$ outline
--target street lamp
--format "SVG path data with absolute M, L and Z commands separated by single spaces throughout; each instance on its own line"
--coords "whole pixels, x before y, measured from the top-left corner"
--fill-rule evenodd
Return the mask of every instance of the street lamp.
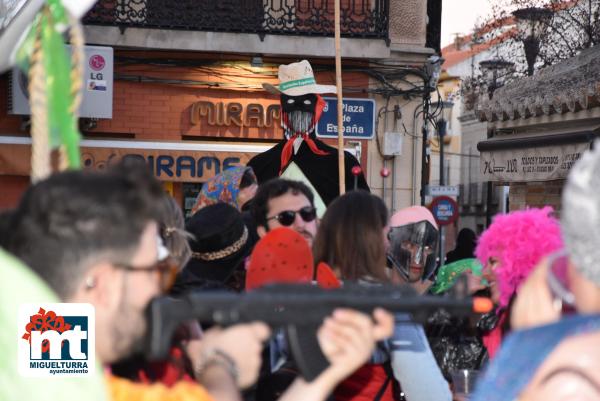
M 484 74 L 487 83 L 489 99 L 492 99 L 494 91 L 503 85 L 507 74 L 514 66 L 514 63 L 499 58 L 495 59 L 485 60 L 479 63 L 480 67 Z
M 528 66 L 528 76 L 533 75 L 534 67 L 540 48 L 540 41 L 546 32 L 548 24 L 554 13 L 550 10 L 545 8 L 529 7 L 514 11 L 513 14 L 517 21 L 517 28 L 524 47 L 525 55 Z

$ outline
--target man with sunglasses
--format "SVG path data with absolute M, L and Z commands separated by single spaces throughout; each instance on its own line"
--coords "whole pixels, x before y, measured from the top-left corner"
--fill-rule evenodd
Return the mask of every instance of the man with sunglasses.
M 301 182 L 277 178 L 266 182 L 260 186 L 253 200 L 252 209 L 252 215 L 257 226 L 258 235 L 262 238 L 271 230 L 282 226 L 290 228 L 302 235 L 311 247 L 317 231 L 317 215 L 314 203 L 314 195 L 308 186 Z
M 74 171 L 57 174 L 30 187 L 25 194 L 11 219 L 11 234 L 6 244 L 8 250 L 20 258 L 48 284 L 64 302 L 90 303 L 96 308 L 96 355 L 102 363 L 109 365 L 140 349 L 146 328 L 145 310 L 151 298 L 166 292 L 171 284 L 174 270 L 167 258 L 168 254 L 158 233 L 157 221 L 159 200 L 163 190 L 146 169 L 141 166 L 132 170 L 117 169 L 102 173 Z M 178 382 L 172 389 L 161 385 L 146 386 L 108 375 L 110 393 L 114 400 L 136 399 L 240 401 L 240 389 L 253 384 L 258 375 L 262 345 L 269 335 L 269 328 L 259 321 L 210 331 L 202 340 L 196 358 L 190 354 L 196 377 L 202 386 L 188 382 Z M 336 384 L 368 359 L 376 342 L 390 335 L 393 325 L 393 317 L 385 311 L 376 311 L 376 323 L 369 317 L 356 311 L 338 310 L 321 327 L 318 334 L 323 351 L 332 364 L 312 382 L 297 381 L 286 395 L 288 401 L 308 399 L 323 400 Z

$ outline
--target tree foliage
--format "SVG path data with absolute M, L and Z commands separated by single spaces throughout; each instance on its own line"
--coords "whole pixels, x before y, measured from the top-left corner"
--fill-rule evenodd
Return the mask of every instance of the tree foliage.
M 519 32 L 517 21 L 512 13 L 516 10 L 530 8 L 542 8 L 552 11 L 552 15 L 542 26 L 540 33 L 539 52 L 534 65 L 535 69 L 543 68 L 575 56 L 582 50 L 600 44 L 600 0 L 486 0 L 491 2 L 491 12 L 485 19 L 478 22 L 473 30 L 471 42 L 476 45 L 482 43 L 488 44 L 493 58 L 514 62 L 514 68 L 504 71 L 498 77 L 497 87 L 528 74 L 523 42 L 527 35 Z M 485 75 L 478 69 L 474 69 L 471 77 L 466 78 L 463 82 L 462 93 L 467 107 L 474 107 L 480 96 L 490 93 L 490 77 Z

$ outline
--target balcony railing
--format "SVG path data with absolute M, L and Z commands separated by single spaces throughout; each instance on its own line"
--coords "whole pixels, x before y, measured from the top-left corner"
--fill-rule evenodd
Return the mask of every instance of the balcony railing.
M 334 32 L 334 0 L 136 0 L 99 0 L 84 18 L 84 23 L 88 25 L 99 25 L 118 26 L 123 30 L 129 27 L 160 29 L 254 33 L 259 34 L 262 38 L 267 34 L 332 36 Z M 388 39 L 389 0 L 341 0 L 341 31 L 343 36 L 352 37 Z

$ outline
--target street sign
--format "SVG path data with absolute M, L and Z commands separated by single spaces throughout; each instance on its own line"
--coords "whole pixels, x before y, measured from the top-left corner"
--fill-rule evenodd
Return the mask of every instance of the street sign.
M 440 196 L 458 196 L 459 194 L 459 187 L 457 186 L 428 186 L 427 189 L 426 193 L 427 195 L 435 197 Z
M 351 139 L 373 139 L 375 131 L 375 101 L 370 99 L 343 98 L 343 120 L 344 138 Z M 325 138 L 337 138 L 337 98 L 325 97 L 326 105 L 318 122 L 316 132 L 318 137 Z
M 434 198 L 429 208 L 439 226 L 449 225 L 455 222 L 458 217 L 459 211 L 457 202 L 453 199 L 447 196 L 440 196 Z

